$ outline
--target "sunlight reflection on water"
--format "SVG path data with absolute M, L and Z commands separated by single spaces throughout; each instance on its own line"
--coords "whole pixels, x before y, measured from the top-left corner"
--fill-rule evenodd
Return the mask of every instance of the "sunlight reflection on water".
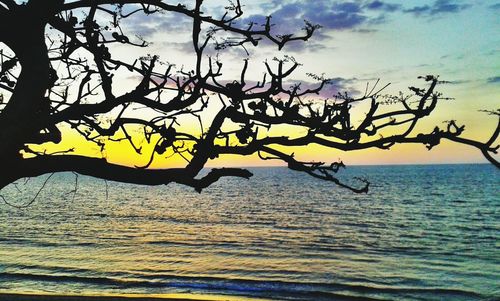
M 358 195 L 283 168 L 255 168 L 252 180 L 224 179 L 199 194 L 183 186 L 144 187 L 110 182 L 107 200 L 105 182 L 80 175 L 77 193 L 73 195 L 75 177 L 70 173 L 55 175 L 33 205 L 23 211 L 0 204 L 0 291 L 86 293 L 104 292 L 137 293 L 173 293 L 190 291 L 293 299 L 328 300 L 335 296 L 357 296 L 403 300 L 477 300 L 493 296 L 500 288 L 497 280 L 500 270 L 499 234 L 500 228 L 499 174 L 492 165 L 444 165 L 426 166 L 351 167 L 344 172 L 346 176 L 363 175 L 373 182 L 369 195 Z M 1 192 L 5 197 L 18 203 L 28 202 L 45 177 L 17 183 L 21 193 L 11 186 Z

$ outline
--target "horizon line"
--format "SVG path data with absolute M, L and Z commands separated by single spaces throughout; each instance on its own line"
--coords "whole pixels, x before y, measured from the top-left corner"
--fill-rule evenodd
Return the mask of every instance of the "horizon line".
M 448 163 L 390 163 L 368 164 L 351 164 L 345 165 L 346 167 L 357 166 L 417 166 L 440 165 L 492 165 L 488 162 L 450 162 Z M 212 166 L 205 166 L 204 169 L 215 168 L 261 168 L 280 167 L 287 168 L 287 165 L 257 165 L 223 166 L 216 165 Z

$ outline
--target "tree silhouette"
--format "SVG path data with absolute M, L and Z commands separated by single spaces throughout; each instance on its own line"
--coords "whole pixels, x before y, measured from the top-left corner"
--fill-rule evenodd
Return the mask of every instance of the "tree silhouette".
M 242 8 L 239 1 L 231 2 L 219 18 L 203 13 L 202 0 L 193 1 L 192 7 L 159 0 L 75 0 L 30 0 L 22 4 L 12 0 L 0 0 L 1 71 L 0 156 L 1 163 L 0 188 L 20 178 L 64 171 L 70 171 L 116 181 L 152 185 L 174 182 L 190 186 L 200 191 L 222 177 L 231 176 L 249 178 L 252 174 L 243 168 L 214 168 L 202 177 L 198 175 L 209 160 L 225 154 L 248 155 L 257 154 L 264 160 L 282 160 L 289 168 L 358 192 L 366 192 L 369 184 L 364 180 L 356 187 L 341 182 L 335 175 L 343 163 L 304 162 L 282 149 L 286 147 L 316 144 L 345 151 L 372 148 L 387 149 L 397 143 L 421 143 L 430 149 L 446 139 L 478 148 L 490 162 L 499 168 L 499 164 L 492 155 L 499 149 L 494 145 L 500 130 L 500 124 L 486 143 L 460 137 L 465 128 L 450 120 L 444 128 L 435 127 L 432 132 L 415 134 L 418 122 L 430 114 L 443 96 L 435 90 L 440 82 L 435 75 L 420 76 L 425 88 L 410 87 L 410 95 L 387 96 L 378 82 L 366 87 L 366 91 L 357 95 L 337 94 L 330 99 L 311 101 L 306 98 L 321 92 L 332 81 L 322 76 L 310 75 L 318 84 L 313 87 L 296 84 L 287 87 L 287 81 L 299 64 L 290 56 L 264 62 L 266 73 L 260 81 L 247 80 L 248 60 L 244 60 L 239 76 L 232 81 L 222 80 L 223 64 L 218 58 L 217 51 L 253 47 L 264 42 L 275 44 L 279 50 L 292 41 L 307 41 L 320 26 L 305 21 L 301 34 L 274 33 L 271 17 L 267 17 L 264 24 L 241 24 Z M 190 19 L 194 70 L 187 70 L 162 62 L 156 54 L 125 60 L 113 53 L 114 46 L 147 47 L 148 43 L 125 32 L 121 26 L 132 15 L 143 14 L 146 18 L 164 13 L 177 14 Z M 148 163 L 142 166 L 126 166 L 110 163 L 106 159 L 74 153 L 72 148 L 51 153 L 36 151 L 34 146 L 51 142 L 57 145 L 65 138 L 61 129 L 65 124 L 104 151 L 108 141 L 127 140 L 134 151 L 147 157 Z M 173 155 L 180 156 L 187 161 L 183 168 L 150 169 L 151 162 Z M 115 86 L 120 73 L 139 78 L 137 85 L 118 95 Z M 303 136 L 271 135 L 269 129 L 277 126 L 285 126 L 305 132 Z M 195 135 L 182 126 L 188 116 L 199 120 L 201 131 Z M 352 118 L 353 109 L 363 103 L 369 104 L 361 121 Z M 131 127 L 142 130 L 143 145 L 154 145 L 147 150 L 138 143 L 137 133 L 131 133 Z M 397 129 L 397 133 L 383 137 L 379 131 L 389 128 Z M 133 113 L 139 108 L 148 109 L 148 114 Z M 202 124 L 208 117 L 209 125 Z

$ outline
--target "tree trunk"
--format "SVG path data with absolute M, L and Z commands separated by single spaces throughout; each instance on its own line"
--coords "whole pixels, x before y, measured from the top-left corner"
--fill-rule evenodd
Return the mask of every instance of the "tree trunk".
M 0 22 L 2 27 L 8 26 L 11 31 L 3 30 L 0 40 L 13 50 L 21 66 L 21 71 L 13 93 L 6 106 L 0 115 L 0 163 L 5 171 L 14 168 L 17 162 L 21 157 L 20 152 L 26 143 L 32 140 L 44 128 L 43 124 L 49 113 L 48 109 L 44 111 L 45 93 L 49 87 L 50 73 L 48 54 L 45 42 L 45 35 L 46 17 L 41 15 L 30 6 L 21 6 L 12 12 Z

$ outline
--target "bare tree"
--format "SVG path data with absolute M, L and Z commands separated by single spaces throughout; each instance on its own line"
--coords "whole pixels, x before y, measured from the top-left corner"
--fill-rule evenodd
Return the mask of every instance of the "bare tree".
M 291 169 L 303 172 L 357 192 L 367 192 L 369 183 L 364 180 L 356 187 L 342 183 L 335 175 L 343 163 L 302 162 L 282 147 L 316 144 L 345 151 L 372 148 L 387 149 L 397 143 L 417 143 L 426 145 L 430 149 L 446 139 L 478 148 L 494 166 L 500 166 L 493 156 L 499 148 L 494 145 L 500 130 L 500 123 L 485 143 L 460 137 L 465 128 L 450 120 L 444 128 L 437 127 L 430 133 L 415 133 L 418 122 L 430 114 L 443 97 L 435 88 L 441 83 L 436 76 L 428 75 L 421 77 L 424 88 L 411 87 L 408 95 L 387 96 L 378 82 L 366 87 L 366 91 L 358 95 L 338 94 L 329 99 L 311 101 L 306 97 L 319 94 L 331 81 L 321 76 L 310 75 L 317 81 L 317 86 L 287 85 L 287 80 L 299 65 L 291 56 L 264 62 L 267 72 L 259 82 L 247 79 L 248 60 L 244 60 L 239 76 L 232 81 L 222 80 L 223 63 L 217 58 L 216 51 L 226 49 L 254 47 L 263 41 L 274 43 L 279 50 L 292 41 L 307 41 L 320 26 L 306 22 L 300 34 L 279 34 L 274 32 L 270 16 L 263 24 L 252 23 L 241 25 L 242 7 L 238 1 L 231 2 L 222 16 L 216 17 L 203 13 L 202 0 L 196 0 L 191 7 L 159 0 L 30 0 L 22 4 L 12 0 L 0 0 L 0 42 L 4 45 L 0 53 L 0 89 L 2 102 L 0 108 L 0 157 L 1 163 L 0 188 L 22 177 L 30 177 L 55 172 L 70 171 L 110 180 L 150 185 L 166 184 L 174 182 L 190 186 L 199 191 L 225 176 L 249 178 L 252 174 L 245 169 L 235 168 L 212 169 L 204 177 L 198 175 L 209 160 L 225 154 L 249 155 L 257 154 L 264 160 L 282 160 Z M 164 13 L 175 14 L 190 19 L 194 69 L 186 70 L 160 61 L 159 56 L 151 55 L 128 60 L 118 58 L 112 52 L 113 46 L 148 47 L 148 43 L 123 31 L 123 25 L 132 15 L 141 14 L 147 17 Z M 108 141 L 127 140 L 134 151 L 147 157 L 148 163 L 142 166 L 125 166 L 109 163 L 106 159 L 76 154 L 73 148 L 48 153 L 37 151 L 35 146 L 51 142 L 57 145 L 64 139 L 65 124 L 104 151 Z M 187 162 L 183 168 L 151 169 L 150 163 L 172 155 L 181 156 Z M 118 95 L 115 86 L 119 74 L 134 75 L 140 79 L 135 87 Z M 286 126 L 306 133 L 301 136 L 272 135 L 269 129 L 277 126 Z M 182 123 L 188 116 L 200 121 L 200 133 L 185 131 Z M 369 103 L 361 121 L 353 119 L 353 110 L 362 103 Z M 141 146 L 131 128 L 140 129 L 144 145 L 151 145 L 149 149 Z M 384 137 L 379 133 L 386 128 L 398 129 L 398 133 Z M 138 108 L 148 109 L 148 114 L 136 114 Z

